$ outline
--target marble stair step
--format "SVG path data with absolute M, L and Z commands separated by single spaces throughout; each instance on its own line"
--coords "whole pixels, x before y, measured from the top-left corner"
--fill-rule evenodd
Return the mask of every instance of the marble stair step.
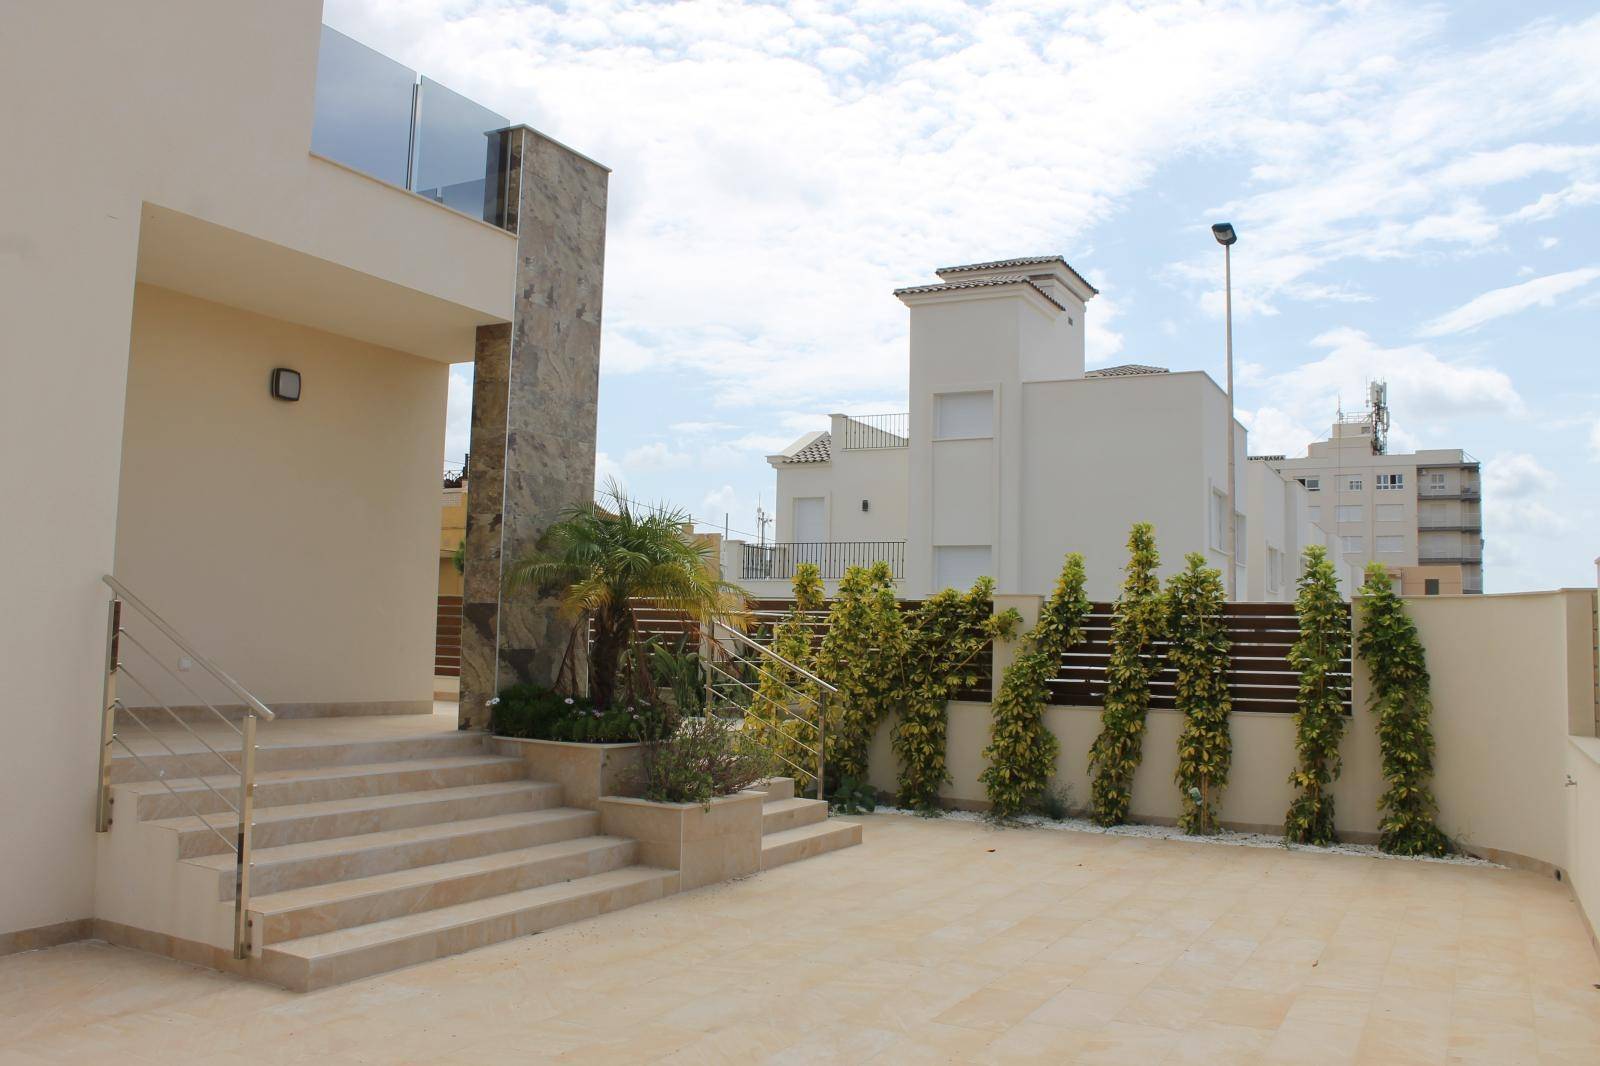
M 416 759 L 488 754 L 487 734 L 467 731 L 423 733 L 411 736 L 367 740 L 274 744 L 270 722 L 258 733 L 257 772 L 368 764 Z M 119 748 L 112 765 L 112 783 L 154 780 L 157 775 L 170 779 L 227 773 L 217 755 L 202 749 L 187 734 L 167 735 L 167 741 L 180 750 L 180 754 L 139 752 L 142 763 Z M 238 767 L 239 737 L 230 733 L 224 738 L 207 738 L 231 766 Z M 137 729 L 121 733 L 133 744 L 148 748 L 150 738 Z
M 763 834 L 771 834 L 825 821 L 829 812 L 825 801 L 801 798 L 789 798 L 773 801 L 769 800 L 763 804 Z
M 296 888 L 375 875 L 413 867 L 426 866 L 597 834 L 599 830 L 599 813 L 571 808 L 550 808 L 257 849 L 253 852 L 251 894 L 255 897 Z M 230 852 L 184 860 L 217 874 L 219 900 L 233 900 L 235 856 Z
M 543 886 L 322 934 L 284 941 L 263 949 L 265 969 L 293 989 L 312 990 L 451 955 L 661 898 L 675 889 L 677 872 L 647 867 L 631 866 L 575 880 Z
M 277 806 L 255 812 L 252 845 L 257 850 L 297 843 L 371 833 L 558 806 L 563 792 L 558 784 L 520 780 Z M 149 824 L 179 833 L 179 859 L 227 852 L 237 830 L 237 820 L 231 811 L 201 819 L 194 816 L 156 820 Z
M 255 896 L 250 906 L 259 943 L 266 945 L 314 935 L 590 876 L 633 864 L 637 842 L 616 837 L 588 836 L 569 840 L 356 879 Z
M 258 814 L 268 808 L 319 801 L 466 786 L 525 779 L 524 761 L 516 757 L 468 755 L 378 763 L 271 771 L 257 774 L 255 803 Z M 132 783 L 123 787 L 136 798 L 136 814 L 142 820 L 177 818 L 196 811 L 208 815 L 228 810 L 223 801 L 237 804 L 237 775 L 176 779 L 165 782 L 177 796 L 155 781 Z
M 793 778 L 787 777 L 775 777 L 752 787 L 752 791 L 764 792 L 766 798 L 763 802 L 770 803 L 795 797 L 795 783 Z
M 764 835 L 762 841 L 762 870 L 770 869 L 861 843 L 863 827 L 858 823 L 833 819 Z

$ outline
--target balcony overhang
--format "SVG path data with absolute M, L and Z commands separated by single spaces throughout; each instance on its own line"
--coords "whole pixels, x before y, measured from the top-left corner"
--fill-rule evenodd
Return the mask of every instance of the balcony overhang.
M 137 281 L 442 362 L 471 361 L 477 327 L 508 321 L 488 311 L 468 306 L 177 211 L 147 203 L 142 206 Z

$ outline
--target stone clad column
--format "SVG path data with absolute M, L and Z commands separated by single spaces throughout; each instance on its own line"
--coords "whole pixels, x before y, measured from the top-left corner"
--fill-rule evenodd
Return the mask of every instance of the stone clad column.
M 521 125 L 506 132 L 506 204 L 518 236 L 513 323 L 479 328 L 475 361 L 464 590 L 460 723 L 463 729 L 487 725 L 487 701 L 501 688 L 521 680 L 552 684 L 566 649 L 572 624 L 551 601 L 536 601 L 528 592 L 504 598 L 504 569 L 535 548 L 540 536 L 565 508 L 589 502 L 593 495 L 605 226 L 609 169 Z

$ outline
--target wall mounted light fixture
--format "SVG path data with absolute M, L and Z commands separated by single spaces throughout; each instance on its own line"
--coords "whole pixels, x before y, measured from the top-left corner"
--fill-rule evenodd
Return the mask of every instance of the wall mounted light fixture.
M 869 511 L 869 502 L 866 498 L 861 501 L 861 510 L 865 512 Z
M 301 395 L 301 374 L 296 370 L 280 367 L 272 370 L 270 384 L 271 395 L 277 399 L 291 402 L 298 401 Z

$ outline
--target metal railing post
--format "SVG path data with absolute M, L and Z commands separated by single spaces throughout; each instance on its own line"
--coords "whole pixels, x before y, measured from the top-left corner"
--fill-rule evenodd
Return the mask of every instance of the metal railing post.
M 234 945 L 234 959 L 246 959 L 251 953 L 250 923 L 248 913 L 250 891 L 251 841 L 252 837 L 254 772 L 255 766 L 257 716 L 247 711 L 245 718 L 240 763 L 240 783 L 236 855 Z
M 117 704 L 116 677 L 119 667 L 121 599 L 113 596 L 108 605 L 108 614 L 101 722 L 101 738 L 97 778 L 96 833 L 109 832 L 111 821 L 111 790 L 112 748 L 115 737 L 115 713 Z
M 825 724 L 826 714 L 826 699 L 819 693 L 815 701 L 818 716 L 817 735 L 818 742 L 817 755 L 817 771 L 816 778 L 817 792 L 816 799 L 825 801 L 825 766 L 826 732 Z

